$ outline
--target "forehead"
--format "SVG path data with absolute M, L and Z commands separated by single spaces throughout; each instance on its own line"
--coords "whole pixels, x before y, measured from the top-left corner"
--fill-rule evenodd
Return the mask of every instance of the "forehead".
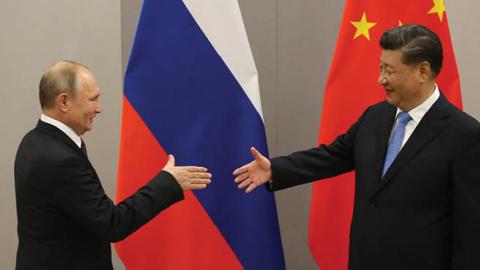
M 91 72 L 87 70 L 82 70 L 78 72 L 78 77 L 80 85 L 80 91 L 86 93 L 90 95 L 97 95 L 101 92 L 98 86 L 95 78 Z
M 401 50 L 383 50 L 380 57 L 380 64 L 388 65 L 392 66 L 401 65 L 403 64 L 402 59 L 402 54 Z

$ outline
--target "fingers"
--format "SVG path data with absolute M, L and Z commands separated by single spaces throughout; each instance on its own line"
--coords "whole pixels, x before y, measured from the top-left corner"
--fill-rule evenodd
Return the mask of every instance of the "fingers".
M 212 174 L 207 172 L 192 172 L 188 174 L 188 177 L 194 179 L 194 178 L 205 179 L 210 179 L 212 178 Z
M 200 166 L 175 166 L 175 159 L 173 155 L 169 155 L 168 160 L 163 170 L 169 172 L 175 179 L 182 188 L 183 190 L 198 189 L 203 189 L 207 187 L 211 182 L 212 174 L 208 172 L 207 168 Z
M 198 166 L 177 166 L 176 168 L 184 170 L 190 172 L 207 172 L 208 170 L 207 168 Z
M 238 184 L 239 183 L 243 181 L 249 177 L 249 174 L 247 173 L 243 173 L 239 175 L 234 179 L 234 182 Z
M 189 186 L 196 185 L 210 184 L 211 182 L 212 175 L 209 173 L 191 173 L 185 176 L 185 181 Z
M 245 192 L 248 193 L 252 192 L 258 185 L 258 184 L 253 181 L 254 180 L 248 179 L 239 184 L 238 187 L 240 189 L 244 189 L 246 186 Z
M 183 190 L 191 190 L 195 189 L 196 190 L 201 189 L 205 189 L 211 182 L 211 180 L 206 178 L 192 178 L 184 177 L 182 180 L 184 181 L 179 181 L 179 183 L 181 186 Z
M 206 180 L 202 179 L 203 180 L 193 180 L 189 183 L 184 185 L 183 189 L 186 190 L 191 190 L 195 189 L 196 190 L 201 189 L 205 189 L 208 185 L 210 182 L 210 180 Z
M 238 184 L 238 188 L 241 189 L 245 188 L 246 187 L 252 183 L 253 183 L 253 180 L 252 180 L 248 178 L 249 179 L 246 179 Z
M 189 189 L 194 190 L 204 189 L 208 186 L 205 184 L 193 184 L 191 185 L 190 185 Z
M 253 181 L 247 188 L 245 191 L 247 193 L 249 193 L 253 191 L 257 186 Z
M 197 189 L 203 189 L 207 187 L 211 182 L 212 174 L 205 172 L 207 168 L 199 167 L 175 167 L 178 172 L 178 176 L 177 180 L 184 190 Z
M 190 185 L 197 184 L 210 184 L 211 182 L 211 180 L 210 179 L 198 178 L 193 178 L 189 179 L 189 181 Z
M 239 175 L 247 172 L 248 170 L 248 166 L 251 164 L 248 164 L 243 166 L 239 168 L 238 167 L 235 171 L 234 169 L 233 175 L 235 176 L 238 176 Z

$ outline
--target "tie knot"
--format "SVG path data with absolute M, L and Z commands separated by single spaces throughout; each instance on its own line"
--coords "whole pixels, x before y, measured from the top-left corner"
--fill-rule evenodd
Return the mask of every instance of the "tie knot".
M 398 123 L 405 124 L 407 123 L 412 119 L 408 112 L 400 112 L 397 117 L 398 119 Z

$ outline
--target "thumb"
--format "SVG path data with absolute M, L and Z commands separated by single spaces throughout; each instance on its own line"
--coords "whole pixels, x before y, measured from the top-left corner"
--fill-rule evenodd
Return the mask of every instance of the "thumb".
M 168 160 L 165 166 L 166 167 L 174 167 L 175 165 L 175 157 L 173 155 L 169 155 L 168 158 Z
M 257 162 L 261 162 L 265 158 L 258 150 L 257 151 L 255 147 L 251 147 L 251 149 L 250 150 L 252 155 Z

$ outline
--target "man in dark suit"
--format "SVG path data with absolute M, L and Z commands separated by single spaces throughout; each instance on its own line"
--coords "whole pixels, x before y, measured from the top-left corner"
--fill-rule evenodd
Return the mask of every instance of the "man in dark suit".
M 99 99 L 100 92 L 93 74 L 83 65 L 70 61 L 60 61 L 49 68 L 41 79 L 39 92 L 42 114 L 37 126 L 24 137 L 18 149 L 15 164 L 15 181 L 19 244 L 17 254 L 16 269 L 96 269 L 112 269 L 110 243 L 123 239 L 146 223 L 164 209 L 183 199 L 183 190 L 205 188 L 210 181 L 211 177 L 206 168 L 191 166 L 180 167 L 175 165 L 174 158 L 170 156 L 166 166 L 144 186 L 131 196 L 116 205 L 106 195 L 95 171 L 87 156 L 83 141 L 80 136 L 93 128 L 93 118 L 102 111 Z
M 352 127 L 332 143 L 282 157 L 267 159 L 252 147 L 251 151 L 255 160 L 234 171 L 239 188 L 245 188 L 248 193 L 266 182 L 273 191 L 356 170 L 354 210 L 350 233 L 349 270 L 441 270 L 480 269 L 480 174 L 477 163 L 480 156 L 478 148 L 479 123 L 475 120 L 449 103 L 440 93 L 435 83 L 435 77 L 439 74 L 443 60 L 441 43 L 437 35 L 425 27 L 418 25 L 405 25 L 386 31 L 379 42 L 383 50 L 380 60 L 380 75 L 377 81 L 385 88 L 387 100 L 369 107 Z

